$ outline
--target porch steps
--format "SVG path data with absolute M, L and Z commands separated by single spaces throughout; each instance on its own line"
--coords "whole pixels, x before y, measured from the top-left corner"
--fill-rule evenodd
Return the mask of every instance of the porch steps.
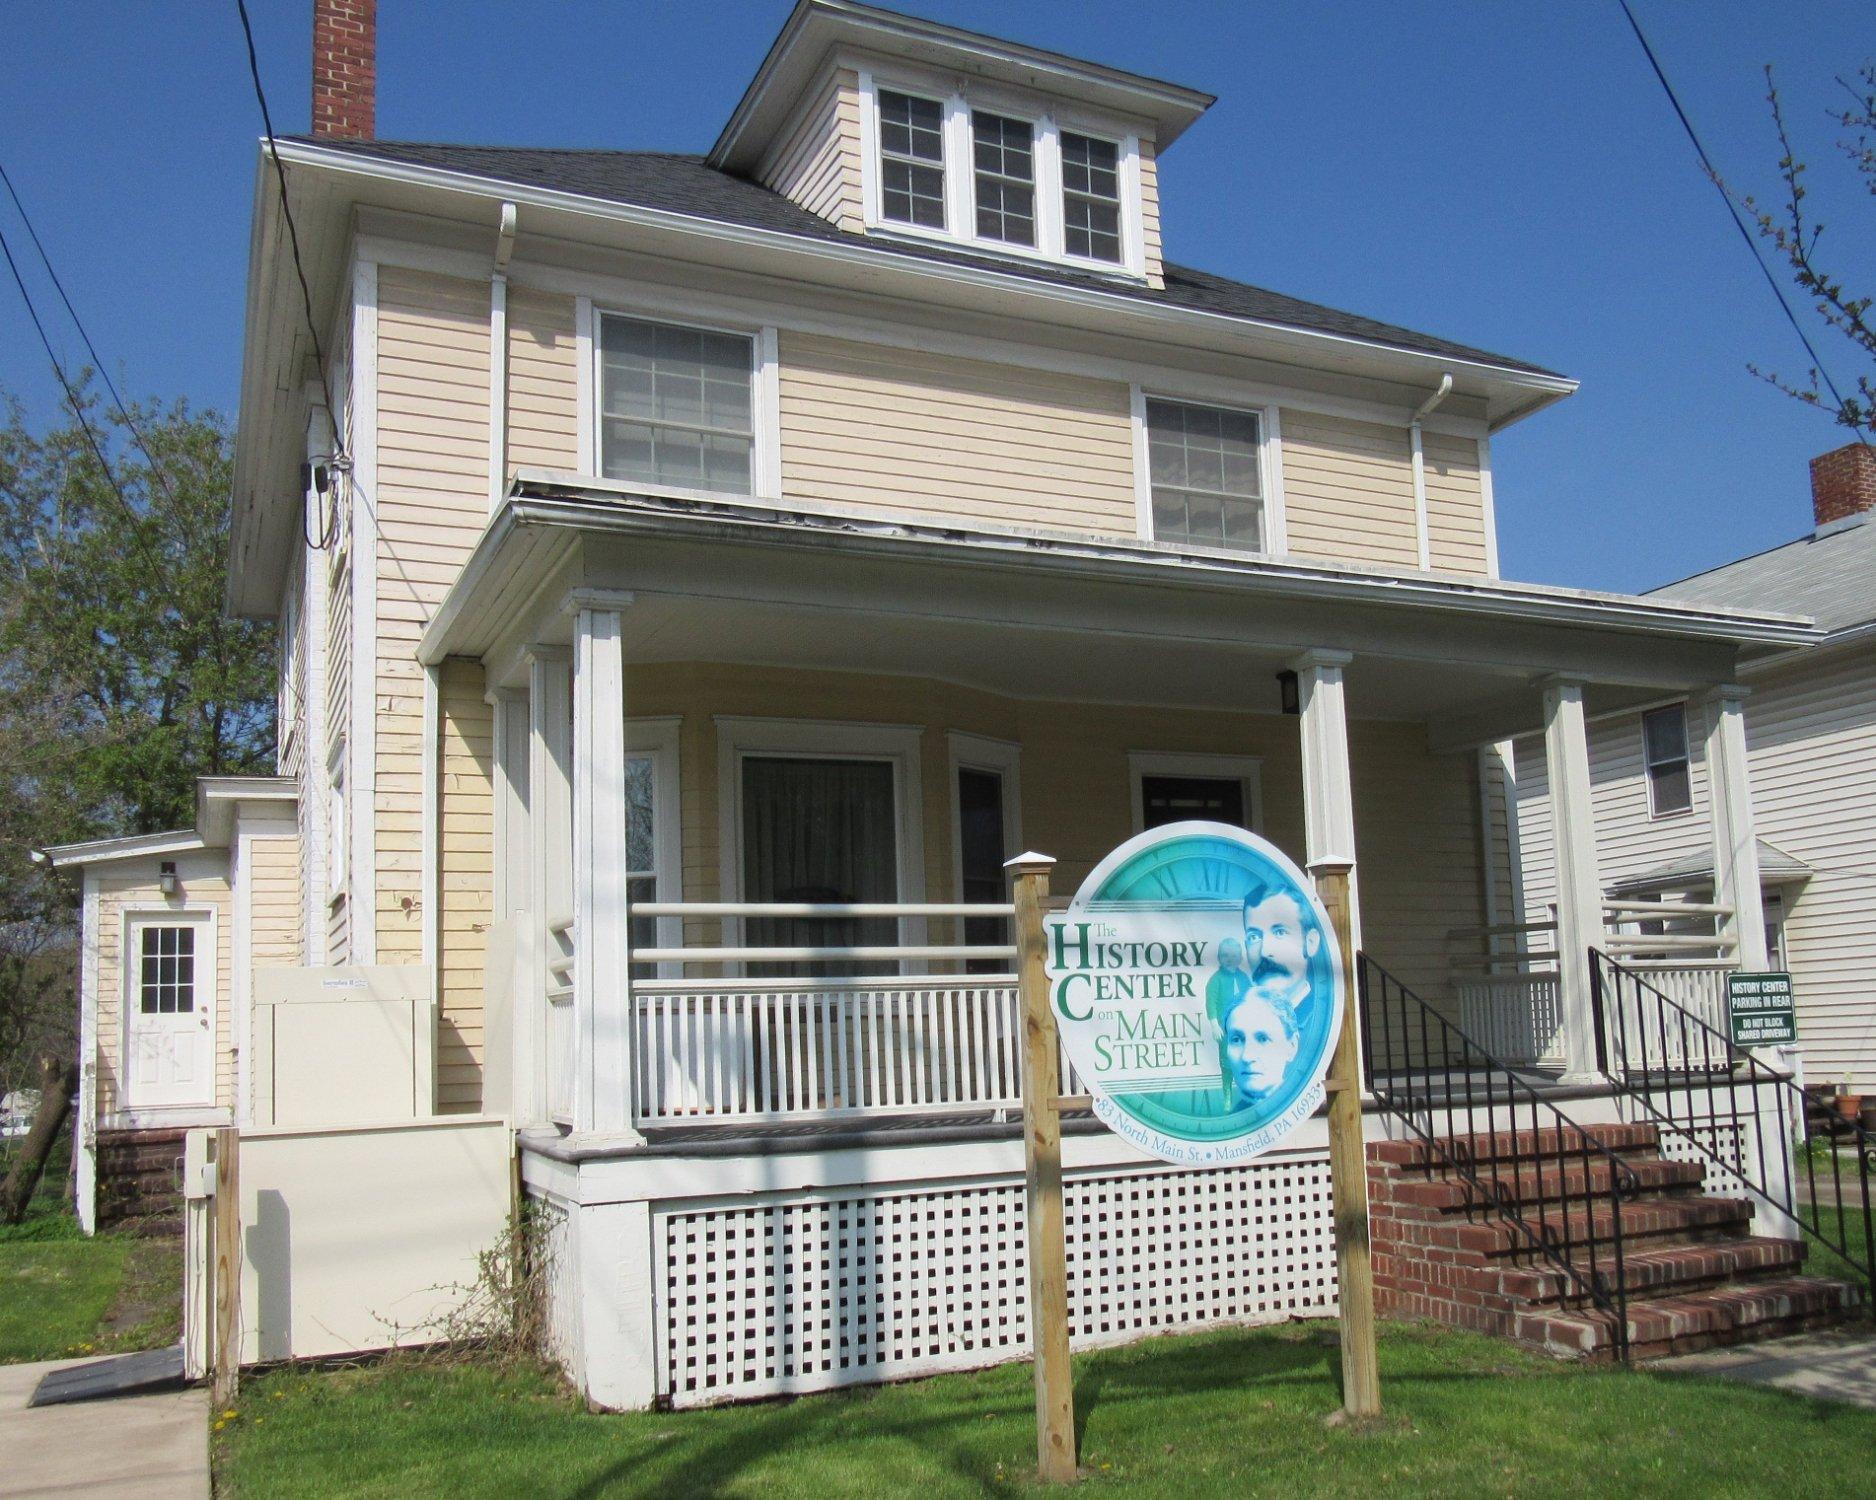
M 1605 1198 L 1588 1208 L 1581 1201 L 1585 1181 L 1601 1197 L 1615 1169 L 1601 1156 L 1560 1163 L 1550 1152 L 1582 1147 L 1584 1135 L 1616 1154 L 1636 1179 L 1635 1193 L 1619 1208 L 1629 1341 L 1634 1357 L 1643 1359 L 1828 1326 L 1854 1312 L 1858 1294 L 1850 1284 L 1804 1274 L 1805 1244 L 1751 1235 L 1751 1203 L 1702 1193 L 1703 1167 L 1662 1157 L 1654 1126 L 1629 1124 L 1446 1137 L 1437 1144 L 1470 1164 L 1470 1175 L 1450 1168 L 1440 1150 L 1420 1142 L 1381 1142 L 1368 1147 L 1376 1299 L 1382 1312 L 1433 1319 L 1509 1338 L 1566 1357 L 1606 1360 L 1616 1357 L 1615 1320 L 1587 1291 L 1592 1277 L 1613 1288 L 1616 1211 Z M 1533 1232 L 1562 1248 L 1576 1275 L 1562 1269 L 1534 1242 Z
M 100 1131 L 97 1140 L 97 1222 L 99 1228 L 127 1228 L 152 1235 L 179 1235 L 182 1231 L 181 1171 L 185 1131 L 177 1129 Z

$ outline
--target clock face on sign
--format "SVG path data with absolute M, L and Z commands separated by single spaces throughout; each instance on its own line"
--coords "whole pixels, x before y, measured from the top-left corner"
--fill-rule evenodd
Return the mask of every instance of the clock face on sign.
M 1159 827 L 1127 841 L 1096 865 L 1065 912 L 1049 917 L 1046 931 L 1051 1005 L 1079 1086 L 1093 1095 L 1096 1113 L 1109 1127 L 1150 1153 L 1182 1163 L 1223 1163 L 1248 1159 L 1279 1144 L 1323 1102 L 1323 1079 L 1339 1033 L 1345 997 L 1336 938 L 1305 874 L 1269 841 L 1229 824 L 1184 821 Z

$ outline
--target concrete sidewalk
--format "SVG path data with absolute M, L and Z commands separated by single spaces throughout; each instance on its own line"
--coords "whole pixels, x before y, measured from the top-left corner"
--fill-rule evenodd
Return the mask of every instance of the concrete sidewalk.
M 0 1497 L 67 1495 L 145 1497 L 149 1500 L 208 1500 L 210 1489 L 208 1454 L 209 1403 L 207 1389 L 189 1389 L 27 1409 L 27 1403 L 41 1378 L 52 1371 L 92 1361 L 71 1360 L 0 1367 Z
M 1876 1411 L 1876 1334 L 1866 1325 L 1853 1330 L 1810 1334 L 1730 1348 L 1722 1348 L 1651 1362 L 1644 1369 L 1718 1376 L 1808 1396 L 1845 1402 Z

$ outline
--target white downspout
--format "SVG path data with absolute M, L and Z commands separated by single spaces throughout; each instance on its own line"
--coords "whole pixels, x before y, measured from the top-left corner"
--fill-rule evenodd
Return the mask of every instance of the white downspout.
M 505 490 L 506 471 L 507 387 L 507 268 L 513 252 L 517 232 L 518 210 L 513 202 L 502 203 L 496 248 L 491 275 L 489 405 L 489 502 L 491 514 L 499 505 Z
M 1439 406 L 1452 389 L 1453 379 L 1450 373 L 1444 373 L 1437 389 L 1414 413 L 1410 423 L 1411 463 L 1415 516 L 1418 565 L 1422 570 L 1430 569 L 1431 561 L 1422 438 L 1422 420 Z

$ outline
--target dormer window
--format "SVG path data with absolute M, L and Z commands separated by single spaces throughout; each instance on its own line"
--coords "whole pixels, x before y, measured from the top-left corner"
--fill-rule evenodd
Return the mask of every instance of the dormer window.
M 1147 274 L 1139 138 L 1095 112 L 1064 101 L 1057 105 L 1012 88 L 938 78 L 907 64 L 886 77 L 860 70 L 863 223 L 872 232 L 943 241 L 961 247 L 1140 278 Z
M 980 238 L 1034 247 L 1036 240 L 1034 148 L 1033 127 L 1026 121 L 973 110 L 972 117 L 976 231 Z
M 878 94 L 882 215 L 889 221 L 943 230 L 946 226 L 943 122 L 945 109 L 937 101 L 882 89 Z

